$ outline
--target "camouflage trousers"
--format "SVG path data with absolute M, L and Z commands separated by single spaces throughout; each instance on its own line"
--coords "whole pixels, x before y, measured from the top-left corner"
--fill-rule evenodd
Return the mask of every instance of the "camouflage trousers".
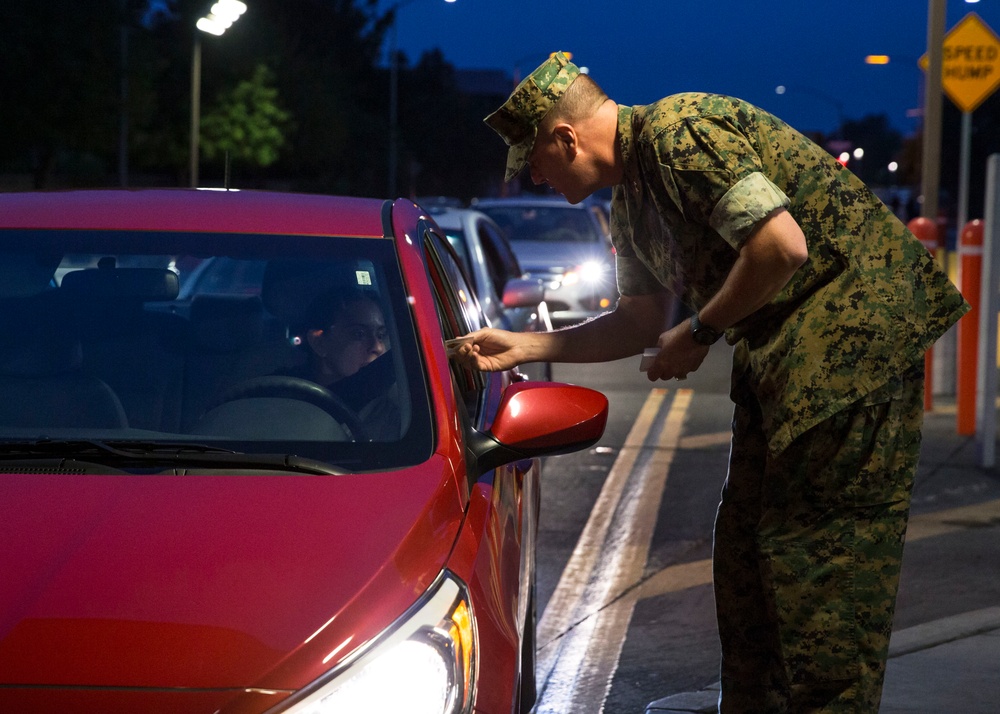
M 907 373 L 805 433 L 777 457 L 769 456 L 756 403 L 744 385 L 734 384 L 735 413 L 730 467 L 716 520 L 714 552 L 715 595 L 722 650 L 720 712 L 745 714 L 789 712 L 878 712 L 897 591 L 912 485 L 919 454 L 923 407 L 923 368 Z

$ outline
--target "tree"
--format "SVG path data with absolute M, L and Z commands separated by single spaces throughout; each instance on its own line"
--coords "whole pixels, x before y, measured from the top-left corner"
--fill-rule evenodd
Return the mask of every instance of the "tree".
M 280 149 L 287 143 L 284 131 L 290 124 L 290 115 L 278 103 L 278 90 L 272 86 L 273 74 L 265 65 L 259 64 L 251 79 L 239 82 L 232 90 L 221 95 L 210 112 L 201 119 L 201 147 L 206 159 L 211 160 L 228 154 L 232 159 L 264 167 L 274 164 L 278 159 Z
M 190 141 L 192 62 L 196 20 L 208 9 L 210 0 L 157 0 L 153 14 L 151 0 L 53 0 L 45 5 L 25 0 L 4 0 L 4 22 L 0 24 L 0 94 L 4 99 L 3 130 L 0 134 L 0 174 L 34 173 L 34 186 L 115 184 L 120 118 L 127 116 L 131 184 L 187 185 Z M 201 149 L 204 160 L 216 163 L 227 150 L 237 163 L 239 181 L 265 187 L 353 195 L 384 196 L 389 146 L 389 73 L 383 61 L 383 42 L 393 16 L 379 10 L 379 0 L 253 0 L 248 10 L 222 37 L 201 36 Z M 402 58 L 399 81 L 400 169 L 414 180 L 412 191 L 450 194 L 466 198 L 494 190 L 503 165 L 504 149 L 481 120 L 505 98 L 462 89 L 457 71 L 437 52 L 430 52 L 413 68 Z M 127 63 L 122 63 L 123 27 L 127 28 Z M 128 85 L 128 106 L 122 107 L 122 85 Z
M 415 68 L 409 69 L 404 61 L 400 72 L 401 168 L 405 179 L 398 183 L 410 197 L 433 195 L 446 195 L 468 200 L 475 196 L 490 194 L 505 162 L 506 148 L 491 129 L 483 123 L 483 118 L 505 100 L 506 96 L 460 89 L 457 70 L 445 60 L 440 50 L 432 50 L 423 55 Z

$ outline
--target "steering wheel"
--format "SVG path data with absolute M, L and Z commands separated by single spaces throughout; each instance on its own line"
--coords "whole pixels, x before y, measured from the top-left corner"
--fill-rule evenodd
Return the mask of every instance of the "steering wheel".
M 237 384 L 223 392 L 219 397 L 213 400 L 206 411 L 210 410 L 226 402 L 250 398 L 288 398 L 306 402 L 321 409 L 337 421 L 347 427 L 354 441 L 368 441 L 366 431 L 359 416 L 339 397 L 328 389 L 314 382 L 303 378 L 279 375 L 256 377 Z

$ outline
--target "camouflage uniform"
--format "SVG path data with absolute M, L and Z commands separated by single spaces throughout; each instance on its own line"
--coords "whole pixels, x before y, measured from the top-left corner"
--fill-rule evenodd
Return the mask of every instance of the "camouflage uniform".
M 623 296 L 672 291 L 691 309 L 700 310 L 725 282 L 745 241 L 761 221 L 784 207 L 799 222 L 808 244 L 808 260 L 771 302 L 727 330 L 727 339 L 734 347 L 732 394 L 735 406 L 730 467 L 717 518 L 714 554 L 717 610 L 723 654 L 721 712 L 876 712 L 880 698 L 922 421 L 922 360 L 925 352 L 969 307 L 920 243 L 857 178 L 822 149 L 773 116 L 739 99 L 689 92 L 645 106 L 619 108 L 617 129 L 625 176 L 613 192 L 612 223 L 619 288 Z M 512 179 L 530 156 L 539 122 L 579 73 L 565 55 L 557 54 L 521 83 L 504 105 L 485 120 L 509 145 L 506 179 Z
M 732 394 L 735 405 L 730 469 L 717 518 L 715 546 L 716 599 L 723 650 L 721 712 L 878 711 L 912 484 L 919 451 L 923 385 L 920 366 L 925 352 L 969 307 L 920 243 L 863 184 L 822 149 L 770 114 L 732 97 L 692 93 L 673 96 L 644 107 L 619 107 L 619 138 L 626 171 L 613 195 L 612 222 L 620 291 L 626 296 L 671 289 L 692 309 L 699 310 L 723 284 L 743 244 L 760 220 L 786 207 L 804 231 L 810 257 L 773 301 L 727 330 L 727 340 L 735 346 Z

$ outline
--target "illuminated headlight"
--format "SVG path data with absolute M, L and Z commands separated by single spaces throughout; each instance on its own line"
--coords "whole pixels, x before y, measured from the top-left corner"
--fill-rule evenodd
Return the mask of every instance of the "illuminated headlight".
M 290 714 L 394 714 L 401 712 L 412 714 L 465 714 L 471 711 L 477 664 L 475 633 L 470 602 L 464 585 L 446 572 L 414 607 L 362 652 L 306 689 L 304 695 L 282 712 Z
M 571 285 L 577 282 L 593 283 L 603 281 L 606 268 L 604 264 L 598 261 L 588 261 L 563 274 L 563 285 Z

